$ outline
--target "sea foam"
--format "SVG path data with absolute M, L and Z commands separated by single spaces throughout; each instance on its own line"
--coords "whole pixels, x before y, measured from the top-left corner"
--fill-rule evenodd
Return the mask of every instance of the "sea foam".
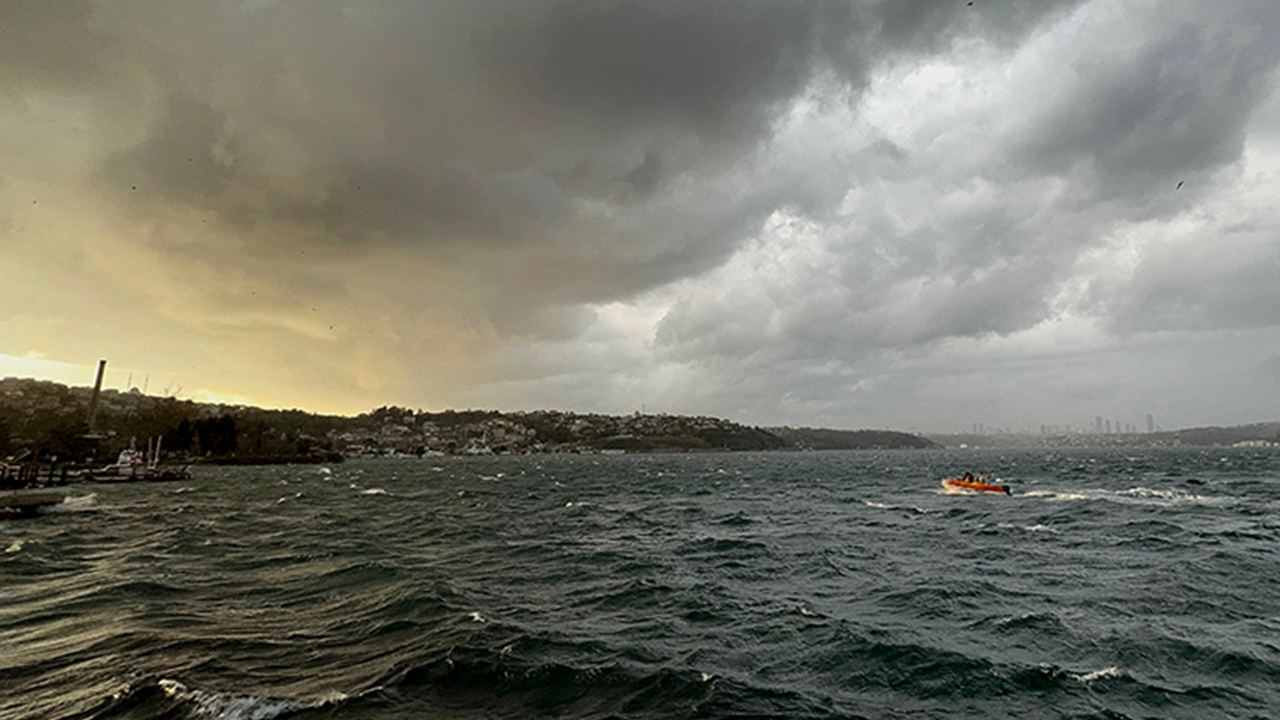
M 250 696 L 235 696 L 190 689 L 179 681 L 168 679 L 161 679 L 158 684 L 167 695 L 192 706 L 194 716 L 219 720 L 270 720 L 284 714 L 299 711 L 306 708 L 304 704 L 285 699 Z
M 1111 666 L 1105 668 L 1085 673 L 1077 674 L 1072 674 L 1072 677 L 1083 684 L 1091 684 L 1098 680 L 1118 677 L 1123 674 L 1116 666 Z

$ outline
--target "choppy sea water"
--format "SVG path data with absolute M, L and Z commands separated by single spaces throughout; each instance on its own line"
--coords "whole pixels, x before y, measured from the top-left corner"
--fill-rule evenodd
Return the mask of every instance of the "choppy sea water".
M 465 458 L 358 461 L 328 467 L 200 468 L 189 482 L 82 486 L 62 511 L 0 526 L 0 718 L 330 719 L 449 718 L 1275 718 L 1280 709 L 1280 451 L 1216 450 L 1021 452 L 951 451 Z M 996 472 L 1015 495 L 944 495 L 938 481 L 967 470 Z

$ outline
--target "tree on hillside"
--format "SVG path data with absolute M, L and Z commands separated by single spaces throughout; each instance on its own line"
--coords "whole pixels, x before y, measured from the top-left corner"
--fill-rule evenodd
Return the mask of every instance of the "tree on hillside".
M 238 444 L 238 435 L 235 418 L 225 414 L 218 417 L 198 420 L 195 424 L 195 431 L 199 444 L 200 451 L 207 455 L 228 455 L 236 452 Z
M 186 453 L 192 450 L 195 439 L 195 428 L 190 420 L 183 418 L 176 426 L 164 434 L 164 447 L 171 451 L 178 453 Z
M 0 457 L 5 457 L 13 453 L 12 432 L 8 422 L 3 416 L 0 416 Z
M 83 419 L 72 417 L 65 417 L 47 429 L 46 433 L 36 438 L 37 456 L 47 459 L 57 458 L 61 461 L 78 461 L 86 459 L 93 454 L 93 443 L 86 438 L 88 431 L 87 422 Z

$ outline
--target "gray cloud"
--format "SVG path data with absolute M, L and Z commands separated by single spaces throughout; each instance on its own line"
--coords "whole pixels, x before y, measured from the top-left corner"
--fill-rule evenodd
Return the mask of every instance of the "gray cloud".
M 90 196 L 104 233 L 170 271 L 188 295 L 223 327 L 278 322 L 316 344 L 332 323 L 280 315 L 330 307 L 336 329 L 377 316 L 377 350 L 412 366 L 453 332 L 454 395 L 430 395 L 440 402 L 515 393 L 538 405 L 537 378 L 554 378 L 564 387 L 607 387 L 610 403 L 646 393 L 756 417 L 871 412 L 894 418 L 893 402 L 943 403 L 929 373 L 992 392 L 1003 383 L 939 370 L 944 348 L 1054 342 L 1054 328 L 1088 326 L 1105 337 L 1070 358 L 1102 358 L 1103 346 L 1152 333 L 1275 328 L 1277 243 L 1267 211 L 1222 211 L 1276 85 L 1278 9 L 1260 2 L 1119 4 L 1004 0 L 823 2 L 670 1 L 354 3 L 6 4 L 0 11 L 0 86 L 46 117 L 72 99 L 79 115 L 49 132 L 50 150 L 76 147 L 78 176 L 58 166 L 48 174 Z M 993 363 L 1036 384 L 1062 371 L 1064 354 L 1038 363 Z M 649 325 L 607 330 L 617 304 L 640 308 Z M 30 117 L 10 109 L 0 123 L 32 135 Z M 1090 373 L 1079 373 L 1074 388 L 1102 387 Z M 35 181 L 16 172 L 0 189 Z
M 1150 254 L 1136 268 L 1131 279 L 1118 287 L 1111 287 L 1103 295 L 1108 315 L 1121 331 L 1173 331 L 1275 327 L 1280 324 L 1280 241 L 1280 233 L 1273 227 L 1260 230 L 1241 229 L 1219 232 L 1215 229 L 1172 240 L 1164 251 Z
M 1147 202 L 1153 216 L 1170 212 L 1169 193 L 1179 182 L 1204 183 L 1212 172 L 1238 159 L 1243 148 L 1245 124 L 1253 111 L 1273 91 L 1275 66 L 1280 55 L 1268 29 L 1280 22 L 1276 7 L 1263 3 L 1241 2 L 1219 5 L 1210 14 L 1201 6 L 1170 3 L 1140 10 L 1137 28 L 1131 19 L 1120 27 L 1099 29 L 1102 36 L 1139 30 L 1143 33 L 1131 43 L 1084 49 L 1078 58 L 1063 59 L 1057 86 L 1048 88 L 1031 114 L 1037 120 L 1028 127 L 1018 149 L 1028 168 L 1057 175 L 1082 167 L 1092 182 L 1096 198 L 1114 198 L 1118 193 L 1134 202 Z
M 965 32 L 921 15 L 918 28 L 896 14 L 895 4 L 740 2 L 604 2 L 600 3 L 462 3 L 294 6 L 277 4 L 201 8 L 100 9 L 96 36 L 145 69 L 160 106 L 151 112 L 144 139 L 111 160 L 106 177 L 130 188 L 140 182 L 165 201 L 197 204 L 238 224 L 283 216 L 356 241 L 372 238 L 411 242 L 516 238 L 535 241 L 564 231 L 556 224 L 529 229 L 526 222 L 546 215 L 486 186 L 490 175 L 526 170 L 543 176 L 570 197 L 600 199 L 622 208 L 637 207 L 682 177 L 732 172 L 788 104 L 821 73 L 856 91 L 865 84 L 874 53 L 888 43 Z M 136 32 L 140 22 L 163 28 L 163 33 Z M 737 240 L 717 237 L 722 253 Z
M 85 89 L 100 78 L 98 71 L 102 55 L 109 45 L 91 29 L 92 7 L 88 1 L 70 0 L 66 2 L 11 2 L 0 5 L 0 46 L 3 50 L 5 61 L 0 68 L 0 86 L 17 93 L 48 87 L 63 89 Z
M 982 0 L 973 4 L 948 0 L 885 0 L 877 7 L 881 15 L 878 36 L 887 44 L 894 47 L 902 47 L 921 53 L 930 53 L 945 49 L 947 44 L 958 36 L 976 32 L 999 43 L 1015 43 L 1048 19 L 1063 13 L 1078 4 L 1070 0 L 1027 3 L 1016 0 Z
M 694 4 L 667 0 L 648 2 L 608 0 L 594 3 L 563 3 L 552 6 L 541 23 L 530 27 L 504 28 L 490 58 L 506 88 L 525 87 L 542 103 L 624 127 L 657 122 L 689 129 L 712 141 L 761 132 L 766 113 L 801 89 L 826 55 L 840 49 L 827 47 L 818 23 L 837 22 L 835 37 L 847 40 L 853 18 L 852 5 L 828 3 L 805 4 L 719 0 Z M 841 72 L 859 79 L 866 69 L 843 52 Z
M 914 354 L 932 355 L 955 338 L 991 342 L 1059 324 L 1062 314 L 1088 313 L 1116 334 L 1277 327 L 1275 278 L 1280 269 L 1275 233 L 1233 230 L 1211 220 L 1189 238 L 1145 242 L 1130 251 L 1139 258 L 1130 271 L 1106 271 L 1077 302 L 1070 291 L 1088 258 L 1112 253 L 1113 233 L 1137 232 L 1138 223 L 1171 223 L 1164 233 L 1178 233 L 1176 222 L 1189 205 L 1234 182 L 1211 174 L 1241 161 L 1249 118 L 1274 89 L 1276 57 L 1264 28 L 1280 26 L 1274 17 L 1256 17 L 1257 5 L 1234 5 L 1225 16 L 1201 17 L 1197 8 L 1139 18 L 1148 34 L 1125 46 L 1081 48 L 1082 58 L 1064 61 L 1063 84 L 1045 89 L 1049 99 L 1015 95 L 1008 101 L 1028 107 L 1027 117 L 1004 122 L 1015 128 L 1011 153 L 995 162 L 981 150 L 971 178 L 929 177 L 930 163 L 948 163 L 931 148 L 905 148 L 897 155 L 902 167 L 881 167 L 869 174 L 881 181 L 859 189 L 851 208 L 856 222 L 821 220 L 823 228 L 809 237 L 776 239 L 759 253 L 761 265 L 740 278 L 732 270 L 693 290 L 664 317 L 656 338 L 672 358 L 706 367 L 706 375 L 743 377 L 769 366 L 775 398 L 806 398 L 805 412 L 868 407 L 869 397 L 885 397 L 875 412 L 889 417 L 893 401 L 911 403 L 910 374 L 890 357 Z M 972 138 L 982 150 L 1010 148 L 962 116 L 946 131 Z M 1030 367 L 1016 369 L 1021 382 L 1040 383 L 1068 375 L 1059 361 L 1037 381 Z M 822 249 L 798 262 L 781 249 L 798 244 Z M 1177 191 L 1177 181 L 1196 178 L 1202 185 Z M 890 189 L 869 190 L 892 177 Z M 1059 357 L 1070 358 L 1068 348 L 1056 348 Z M 1077 356 L 1069 362 L 1101 362 Z M 1176 382 L 1161 391 L 1176 394 Z

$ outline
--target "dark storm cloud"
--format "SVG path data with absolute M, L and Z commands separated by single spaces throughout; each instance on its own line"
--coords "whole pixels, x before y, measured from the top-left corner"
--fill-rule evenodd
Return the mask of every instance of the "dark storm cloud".
M 958 35 L 976 28 L 986 37 L 998 42 L 1016 42 L 1050 16 L 1064 12 L 1080 3 L 1073 0 L 1049 0 L 1031 3 L 1018 0 L 980 0 L 973 3 L 951 0 L 882 0 L 878 9 L 881 14 L 879 37 L 887 46 L 904 48 L 916 52 L 932 52 L 943 48 Z
M 144 219 L 168 209 L 190 207 L 233 234 L 270 228 L 270 245 L 335 241 L 358 247 L 380 244 L 487 247 L 529 244 L 546 248 L 541 257 L 520 259 L 541 266 L 536 280 L 523 284 L 499 256 L 456 251 L 473 272 L 516 276 L 497 296 L 535 302 L 549 287 L 576 300 L 614 297 L 704 270 L 731 251 L 743 233 L 777 202 L 753 196 L 721 197 L 736 208 L 698 214 L 661 194 L 682 179 L 730 172 L 768 131 L 771 118 L 819 72 L 832 72 L 854 86 L 862 83 L 867 63 L 853 54 L 854 11 L 844 4 L 616 2 L 493 4 L 274 5 L 203 8 L 199 22 L 185 25 L 185 11 L 166 6 L 144 21 L 167 28 L 163 35 L 135 31 L 141 18 L 105 7 L 100 31 L 142 70 L 151 87 L 137 92 L 143 138 L 107 160 L 96 183 Z M 600 203 L 611 220 L 580 219 L 575 200 Z M 226 262 L 224 250 L 209 246 L 210 262 Z M 650 252 L 625 249 L 637 243 L 652 245 Z
M 856 54 L 861 36 L 854 4 L 830 2 L 794 3 L 712 0 L 706 2 L 607 0 L 556 4 L 535 28 L 505 28 L 492 60 L 509 87 L 522 87 L 544 102 L 625 126 L 643 122 L 674 123 L 714 141 L 762 133 L 769 112 L 803 88 L 815 70 L 827 68 L 859 84 L 867 70 L 867 59 Z
M 153 203 L 184 203 L 215 214 L 232 227 L 284 220 L 344 241 L 558 243 L 561 252 L 576 253 L 573 197 L 603 202 L 620 210 L 661 215 L 671 203 L 645 205 L 682 178 L 736 173 L 779 113 L 820 75 L 857 93 L 874 62 L 894 45 L 999 27 L 937 23 L 929 11 L 914 20 L 897 14 L 896 4 L 725 2 L 585 2 L 381 4 L 239 5 L 198 8 L 155 6 L 141 12 L 104 7 L 94 26 L 124 56 L 145 69 L 160 106 L 144 117 L 144 138 L 109 162 L 104 182 L 117 189 L 145 186 Z M 658 243 L 702 242 L 693 255 L 725 256 L 740 238 L 696 227 Z M 520 171 L 546 191 L 514 197 L 494 177 Z M 734 199 L 769 211 L 788 197 Z M 702 266 L 677 262 L 659 283 Z M 613 231 L 619 242 L 648 242 L 654 239 Z M 164 28 L 164 35 L 138 30 L 145 23 Z M 1004 7 L 1000 16 L 1028 16 Z
M 1065 173 L 1086 163 L 1100 197 L 1114 197 L 1117 192 L 1136 201 L 1155 194 L 1167 197 L 1178 181 L 1203 180 L 1209 173 L 1239 158 L 1243 145 L 1245 124 L 1256 106 L 1271 94 L 1280 47 L 1270 31 L 1280 20 L 1280 7 L 1272 3 L 1242 2 L 1195 8 L 1206 14 L 1171 13 L 1169 17 L 1154 16 L 1134 44 L 1092 50 L 1062 64 L 1062 86 L 1048 89 L 1049 110 L 1032 110 L 1041 118 L 1027 130 L 1021 153 L 1023 163 L 1042 172 Z M 1168 211 L 1168 204 L 1158 203 L 1155 212 Z
M 197 49 L 148 48 L 158 92 L 171 99 L 143 142 L 116 160 L 113 171 L 153 176 L 152 192 L 204 197 L 214 205 L 245 200 L 207 195 L 210 174 L 260 188 L 268 199 L 257 209 L 268 213 L 293 194 L 312 201 L 324 230 L 367 228 L 371 235 L 429 242 L 463 233 L 480 240 L 501 234 L 501 229 L 461 221 L 493 215 L 507 199 L 481 186 L 489 174 L 532 168 L 578 196 L 602 196 L 625 205 L 629 197 L 644 198 L 677 172 L 696 170 L 695 163 L 748 145 L 766 133 L 770 117 L 823 67 L 860 83 L 866 66 L 824 40 L 832 15 L 848 24 L 852 13 L 836 5 L 611 2 L 603 3 L 454 4 L 369 6 L 360 18 L 349 18 L 327 5 L 306 13 L 270 5 L 254 13 L 224 11 L 211 37 L 192 37 Z M 264 148 L 245 138 L 262 133 L 283 133 L 311 158 L 307 192 L 288 186 L 259 168 L 279 158 L 245 155 Z M 335 138 L 316 115 L 331 105 L 363 107 L 375 126 L 339 128 L 349 135 Z M 194 156 L 199 163 L 218 144 L 240 150 L 202 177 L 181 166 Z M 384 197 L 370 208 L 355 194 L 368 179 Z M 247 62 L 233 55 L 250 49 L 243 36 L 259 39 L 261 59 Z M 291 98 L 291 85 L 305 88 L 305 97 Z M 470 43 L 448 37 L 461 31 Z
M 0 65 L 0 87 L 12 93 L 44 87 L 61 88 L 85 88 L 98 79 L 95 72 L 107 43 L 90 28 L 93 7 L 89 2 L 70 0 L 63 2 L 43 2 L 39 0 L 15 0 L 0 4 L 0 52 L 5 60 Z
M 1280 3 L 884 0 L 808 2 L 730 0 L 322 2 L 0 3 L 0 89 L 34 110 L 0 110 L 0 131 L 19 126 L 8 145 L 42 135 L 33 118 L 65 118 L 49 148 L 49 184 L 80 185 L 114 238 L 139 250 L 137 259 L 195 267 L 212 307 L 243 310 L 227 323 L 280 323 L 322 337 L 331 324 L 287 315 L 334 299 L 356 317 L 375 316 L 386 340 L 366 354 L 418 358 L 456 334 L 462 364 L 497 347 L 517 380 L 551 374 L 584 388 L 603 378 L 625 389 L 662 375 L 684 378 L 674 393 L 736 416 L 742 407 L 833 408 L 843 397 L 876 392 L 882 407 L 932 371 L 930 353 L 950 345 L 1013 338 L 1066 317 L 1119 337 L 1150 332 L 1272 327 L 1277 241 L 1263 212 L 1249 231 L 1229 231 L 1197 209 L 1234 186 L 1257 110 L 1275 88 Z M 369 361 L 361 371 L 378 377 L 389 363 Z M 250 307 L 265 296 L 279 313 Z M 30 178 L 0 176 L 7 189 Z M 85 176 L 58 179 L 72 165 Z
M 1274 327 L 1280 320 L 1275 281 L 1280 266 L 1275 233 L 1236 231 L 1202 219 L 1200 228 L 1187 236 L 1177 219 L 1233 181 L 1214 174 L 1241 163 L 1250 118 L 1275 89 L 1277 49 L 1269 40 L 1280 21 L 1271 5 L 1236 3 L 1214 7 L 1172 2 L 1118 14 L 1116 6 L 1099 6 L 1099 17 L 1084 13 L 1022 51 L 1020 71 L 1037 82 L 1002 86 L 1004 117 L 957 115 L 894 155 L 895 164 L 875 163 L 866 152 L 858 165 L 870 168 L 846 204 L 854 221 L 828 219 L 809 232 L 775 237 L 754 250 L 759 267 L 728 267 L 674 305 L 659 327 L 657 342 L 675 359 L 704 367 L 708 377 L 724 377 L 809 407 L 854 402 L 855 397 L 877 394 L 874 368 L 898 379 L 877 384 L 898 389 L 881 397 L 905 399 L 892 357 L 928 356 L 956 341 L 993 342 L 1040 328 L 1050 343 L 1060 318 L 1096 318 L 1107 332 L 1120 334 Z M 1100 273 L 1082 297 L 1077 290 L 1081 273 Z M 955 98 L 939 97 L 935 111 L 947 119 Z M 768 381 L 760 381 L 749 367 L 771 367 Z M 932 15 L 909 15 L 926 28 Z M 1153 238 L 1143 243 L 1128 238 L 1136 232 Z M 1066 362 L 1045 362 L 1060 371 Z M 735 396 L 751 391 L 734 385 Z

